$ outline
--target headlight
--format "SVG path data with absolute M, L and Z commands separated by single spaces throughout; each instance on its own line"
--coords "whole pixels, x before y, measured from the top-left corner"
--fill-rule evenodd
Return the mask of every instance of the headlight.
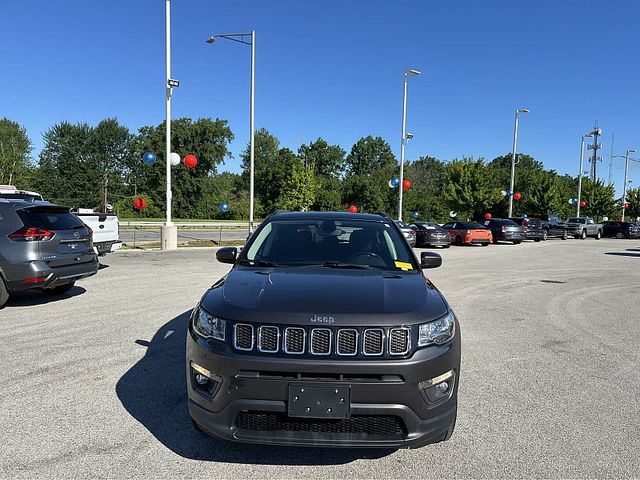
M 419 326 L 419 331 L 418 346 L 426 346 L 432 344 L 441 344 L 446 342 L 454 336 L 455 332 L 455 317 L 452 311 L 440 319 Z
M 225 320 L 219 318 L 207 312 L 199 307 L 195 317 L 193 326 L 196 333 L 205 338 L 212 338 L 223 341 L 225 340 L 225 327 L 226 323 Z

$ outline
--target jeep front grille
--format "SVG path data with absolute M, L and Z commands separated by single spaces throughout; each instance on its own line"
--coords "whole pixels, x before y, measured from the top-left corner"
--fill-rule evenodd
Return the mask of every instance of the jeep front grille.
M 410 327 L 374 328 L 362 328 L 358 327 L 342 328 L 320 327 L 281 326 L 273 325 L 254 325 L 236 322 L 233 326 L 233 345 L 236 350 L 245 351 L 253 351 L 263 354 L 351 357 L 371 356 L 386 357 L 392 356 L 396 357 L 408 355 L 412 351 L 411 331 Z

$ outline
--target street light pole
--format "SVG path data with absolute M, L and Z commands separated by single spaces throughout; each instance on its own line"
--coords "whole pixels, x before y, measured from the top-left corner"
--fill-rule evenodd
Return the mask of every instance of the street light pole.
M 177 248 L 177 230 L 172 221 L 172 216 L 171 163 L 170 155 L 171 153 L 171 107 L 172 87 L 170 82 L 171 76 L 171 39 L 170 16 L 170 0 L 166 0 L 165 5 L 166 9 L 165 14 L 165 46 L 166 74 L 165 85 L 166 107 L 166 146 L 165 151 L 166 173 L 166 219 L 165 224 L 161 229 L 161 250 L 172 250 Z
M 584 147 L 585 138 L 594 136 L 590 133 L 586 134 L 581 134 L 581 141 L 580 162 L 579 167 L 578 190 L 576 211 L 576 217 L 580 217 L 580 210 L 581 194 L 583 171 Z
M 625 156 L 625 160 L 624 179 L 623 185 L 622 208 L 622 217 L 621 221 L 624 222 L 625 218 L 625 210 L 626 200 L 627 186 L 628 168 L 629 154 L 637 152 L 633 149 L 627 149 Z
M 407 95 L 407 79 L 409 75 L 413 76 L 417 76 L 422 73 L 414 69 L 411 69 L 404 72 L 403 77 L 403 100 L 402 123 L 402 131 L 400 157 L 400 173 L 399 194 L 399 203 L 398 218 L 401 222 L 403 219 L 403 204 L 404 168 L 405 148 L 407 140 L 406 129 L 406 117 Z
M 525 108 L 518 108 L 515 112 L 514 133 L 512 153 L 511 170 L 510 185 L 509 194 L 509 206 L 508 217 L 511 218 L 512 217 L 513 203 L 514 186 L 515 176 L 515 161 L 516 157 L 517 145 L 518 125 L 519 113 L 527 113 L 530 111 Z
M 220 38 L 236 42 L 251 46 L 250 91 L 250 165 L 249 210 L 249 234 L 252 234 L 254 230 L 254 201 L 255 179 L 255 126 L 254 121 L 255 77 L 255 32 L 253 29 L 250 33 L 230 34 L 221 34 L 212 36 L 207 39 L 207 43 L 213 44 L 218 38 Z M 250 41 L 246 41 L 244 37 L 250 37 Z

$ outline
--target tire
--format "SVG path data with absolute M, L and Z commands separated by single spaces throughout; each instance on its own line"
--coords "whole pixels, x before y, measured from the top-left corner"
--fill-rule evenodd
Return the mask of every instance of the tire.
M 534 239 L 534 242 L 538 243 L 539 242 L 543 239 Z
M 460 236 L 456 237 L 455 244 L 458 246 L 462 246 L 462 241 L 460 237 L 458 237 Z
M 583 229 L 580 235 L 580 239 L 582 239 L 583 240 L 587 238 L 587 235 L 586 230 Z
M 523 242 L 519 241 L 513 241 L 512 243 L 515 245 L 517 245 Z
M 615 236 L 617 239 L 621 239 L 625 238 L 625 235 L 621 232 L 617 232 Z
M 566 231 L 563 231 L 563 233 L 561 237 L 562 240 L 566 240 L 568 239 L 568 235 L 567 235 Z
M 545 230 L 547 229 L 543 230 L 543 235 L 542 240 L 545 241 L 548 239 L 548 235 L 549 235 L 547 230 Z
M 0 309 L 2 309 L 6 304 L 9 298 L 9 294 L 4 282 L 4 281 L 1 277 L 0 280 Z
M 601 231 L 598 230 L 597 235 L 596 233 L 595 239 L 597 240 L 601 239 L 602 235 Z
M 450 248 L 450 244 L 448 245 L 444 245 L 443 248 L 446 248 L 444 249 L 449 248 Z
M 59 295 L 63 294 L 67 292 L 73 288 L 75 284 L 75 282 L 71 282 L 66 284 L 55 287 L 51 289 L 48 289 L 47 292 L 54 295 Z
M 489 243 L 483 243 L 482 246 L 485 247 L 489 245 Z

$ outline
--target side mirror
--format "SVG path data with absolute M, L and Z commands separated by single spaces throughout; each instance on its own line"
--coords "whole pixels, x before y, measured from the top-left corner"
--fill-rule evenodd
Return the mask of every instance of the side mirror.
M 216 258 L 219 262 L 223 263 L 234 264 L 237 257 L 238 251 L 236 247 L 225 247 L 219 249 L 216 253 Z
M 421 268 L 436 268 L 442 266 L 442 258 L 439 254 L 431 252 L 421 252 Z

